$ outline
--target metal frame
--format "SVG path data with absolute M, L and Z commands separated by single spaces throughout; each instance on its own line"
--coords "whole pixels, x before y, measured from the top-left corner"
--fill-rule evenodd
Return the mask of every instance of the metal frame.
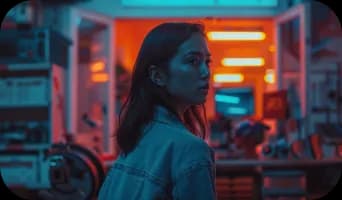
M 109 77 L 108 100 L 107 114 L 108 122 L 106 123 L 108 127 L 105 127 L 104 138 L 104 151 L 107 153 L 114 153 L 114 146 L 110 144 L 110 137 L 114 131 L 115 121 L 114 117 L 115 93 L 115 81 L 114 79 L 115 75 L 114 62 L 115 64 L 114 51 L 114 28 L 113 24 L 114 22 L 113 18 L 104 16 L 102 14 L 98 14 L 94 12 L 85 10 L 74 6 L 71 10 L 71 25 L 70 34 L 71 38 L 74 38 L 74 43 L 71 50 L 70 55 L 71 61 L 69 69 L 68 80 L 68 85 L 71 87 L 68 94 L 69 98 L 68 104 L 69 104 L 68 114 L 70 117 L 68 126 L 69 130 L 72 134 L 77 134 L 77 105 L 78 99 L 77 94 L 78 88 L 77 84 L 72 83 L 78 83 L 78 71 L 77 62 L 78 49 L 78 40 L 77 29 L 78 21 L 80 17 L 88 19 L 97 22 L 105 24 L 109 27 L 109 41 L 107 41 L 108 47 L 108 67 L 110 76 Z
M 280 61 L 282 52 L 281 51 L 281 31 L 279 27 L 280 25 L 293 19 L 299 16 L 300 23 L 299 28 L 300 40 L 300 57 L 301 55 L 299 66 L 300 64 L 300 71 L 299 76 L 300 82 L 299 89 L 301 112 L 301 118 L 305 120 L 304 127 L 304 138 L 307 134 L 307 130 L 310 114 L 309 116 L 311 106 L 309 101 L 310 97 L 310 93 L 307 89 L 310 82 L 310 73 L 308 67 L 310 63 L 310 29 L 309 22 L 310 24 L 309 7 L 310 5 L 307 3 L 301 3 L 279 15 L 275 19 L 275 42 L 277 49 L 277 54 L 275 60 L 275 65 L 277 84 L 277 89 L 283 89 L 282 83 L 284 74 L 282 72 L 281 65 Z

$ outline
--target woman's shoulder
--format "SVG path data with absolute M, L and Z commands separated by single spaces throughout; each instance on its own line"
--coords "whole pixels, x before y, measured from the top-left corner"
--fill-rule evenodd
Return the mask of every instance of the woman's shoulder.
M 185 131 L 183 132 L 179 132 L 179 138 L 175 138 L 177 139 L 174 141 L 175 146 L 176 144 L 178 148 L 186 150 L 190 150 L 198 152 L 204 150 L 206 151 L 207 150 L 209 146 L 208 145 L 203 139 L 198 136 L 195 135 L 189 131 Z
M 169 124 L 157 123 L 153 123 L 152 125 L 145 129 L 146 135 L 145 140 L 149 141 L 149 145 L 153 141 L 159 144 L 163 144 L 163 146 L 168 146 L 173 149 L 173 154 L 183 154 L 194 153 L 197 155 L 207 155 L 210 150 L 210 148 L 206 142 L 200 137 L 195 135 L 188 130 L 184 127 L 180 126 L 173 126 Z
M 197 169 L 198 167 L 202 167 L 209 168 L 215 165 L 214 155 L 212 150 L 208 144 L 202 139 L 198 137 L 191 134 L 189 134 L 181 140 L 177 140 L 173 145 L 173 154 L 172 158 L 173 168 L 175 171 L 175 176 L 178 177 L 184 172 L 193 169 Z
M 197 160 L 206 160 L 211 159 L 211 151 L 209 146 L 205 141 L 205 140 L 195 135 L 186 129 L 187 130 L 179 130 L 173 129 L 173 130 L 166 134 L 165 140 L 167 140 L 170 142 L 165 142 L 172 145 L 173 153 L 175 157 L 179 157 L 179 159 L 184 161 L 188 160 L 189 162 Z
M 196 146 L 202 146 L 206 144 L 204 140 L 190 132 L 185 126 L 180 125 L 176 125 L 160 123 L 153 123 L 153 126 L 148 129 L 148 133 L 149 132 L 153 133 L 150 135 L 157 135 L 161 137 L 166 140 L 171 141 L 175 144 L 180 146 L 184 145 L 189 146 L 187 145 Z

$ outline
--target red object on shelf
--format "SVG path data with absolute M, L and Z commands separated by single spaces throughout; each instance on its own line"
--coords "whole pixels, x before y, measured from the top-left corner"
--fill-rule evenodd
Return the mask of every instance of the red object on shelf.
M 278 119 L 285 119 L 287 118 L 288 110 L 287 93 L 285 90 L 281 90 L 279 91 L 266 93 L 264 94 L 263 109 L 263 117 L 265 118 Z

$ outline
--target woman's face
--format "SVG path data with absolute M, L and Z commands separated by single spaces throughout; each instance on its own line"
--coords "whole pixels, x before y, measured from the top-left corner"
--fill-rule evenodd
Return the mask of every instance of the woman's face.
M 184 106 L 197 105 L 204 103 L 206 99 L 208 93 L 210 73 L 209 69 L 210 55 L 207 45 L 206 41 L 203 35 L 199 33 L 195 33 L 179 47 L 177 53 L 171 60 L 169 64 L 168 77 L 167 75 L 166 87 L 168 91 L 174 99 L 172 99 L 172 103 L 173 102 L 184 105 Z

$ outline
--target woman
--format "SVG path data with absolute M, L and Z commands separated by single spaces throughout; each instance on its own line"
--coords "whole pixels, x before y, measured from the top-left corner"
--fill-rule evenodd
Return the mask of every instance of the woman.
M 215 170 L 213 153 L 209 147 L 204 141 L 206 127 L 205 126 L 206 119 L 204 105 L 208 91 L 208 87 L 210 75 L 209 68 L 210 56 L 206 41 L 203 27 L 199 24 L 183 23 L 164 23 L 151 30 L 144 40 L 136 61 L 133 72 L 130 93 L 121 113 L 116 137 L 120 150 L 120 155 L 109 171 L 105 180 L 100 189 L 98 199 L 102 200 L 119 199 L 131 200 L 156 199 L 197 199 L 210 200 L 216 198 L 215 185 Z

